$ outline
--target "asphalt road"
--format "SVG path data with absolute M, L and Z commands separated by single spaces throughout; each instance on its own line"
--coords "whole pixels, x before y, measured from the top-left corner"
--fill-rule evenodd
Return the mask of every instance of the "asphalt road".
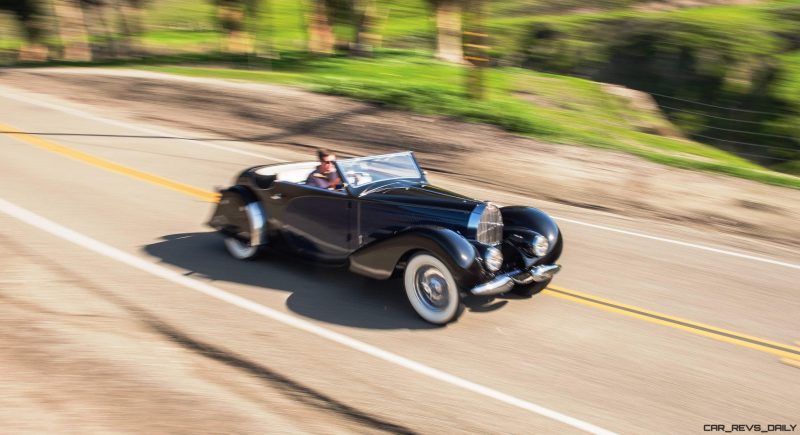
M 234 142 L 196 141 L 153 136 L 197 137 L 195 133 L 136 123 L 47 96 L 2 86 L 0 90 L 0 299 L 5 318 L 0 324 L 0 343 L 8 346 L 2 361 L 20 369 L 0 375 L 0 422 L 13 432 L 64 429 L 75 431 L 316 432 L 526 433 L 587 431 L 695 433 L 716 424 L 800 425 L 800 368 L 780 360 L 800 356 L 800 251 L 759 241 L 688 230 L 480 189 L 479 180 L 467 186 L 433 175 L 435 183 L 484 199 L 538 206 L 557 217 L 566 239 L 562 270 L 549 290 L 530 299 L 505 298 L 472 301 L 458 323 L 435 329 L 416 317 L 396 281 L 371 281 L 338 269 L 325 269 L 274 256 L 255 262 L 237 262 L 227 255 L 219 238 L 204 225 L 213 207 L 202 195 L 230 182 L 239 169 L 256 164 L 314 159 L 292 150 Z M 121 381 L 116 373 L 137 373 Z M 70 406 L 71 400 L 90 405 Z

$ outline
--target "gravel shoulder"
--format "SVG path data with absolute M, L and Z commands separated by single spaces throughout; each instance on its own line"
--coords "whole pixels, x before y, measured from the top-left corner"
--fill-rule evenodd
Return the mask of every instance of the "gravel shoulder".
M 797 218 L 800 214 L 800 191 L 719 175 L 680 169 L 661 165 L 625 153 L 575 146 L 551 144 L 512 134 L 491 126 L 462 122 L 442 117 L 424 116 L 384 108 L 350 99 L 317 94 L 289 87 L 209 79 L 196 79 L 132 70 L 46 68 L 31 70 L 0 70 L 0 83 L 91 105 L 135 119 L 196 132 L 203 137 L 223 138 L 297 149 L 332 148 L 344 156 L 412 149 L 426 168 L 462 181 L 488 183 L 496 188 L 555 202 L 627 216 L 676 223 L 696 228 L 760 238 L 797 248 L 800 234 Z

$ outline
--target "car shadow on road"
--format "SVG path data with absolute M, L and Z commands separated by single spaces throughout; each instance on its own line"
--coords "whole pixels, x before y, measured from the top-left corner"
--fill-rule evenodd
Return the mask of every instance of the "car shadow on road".
M 166 263 L 188 271 L 186 275 L 203 280 L 220 281 L 242 284 L 259 288 L 289 292 L 287 303 L 288 308 L 299 315 L 335 324 L 372 329 L 429 329 L 437 327 L 419 319 L 408 302 L 400 279 L 374 280 L 350 272 L 344 267 L 337 268 L 320 266 L 293 258 L 287 258 L 271 252 L 253 261 L 241 261 L 232 258 L 225 249 L 220 236 L 214 232 L 199 232 L 167 235 L 162 237 L 161 241 L 145 246 L 144 251 Z M 469 311 L 482 312 L 500 307 L 483 299 L 470 298 L 466 303 Z

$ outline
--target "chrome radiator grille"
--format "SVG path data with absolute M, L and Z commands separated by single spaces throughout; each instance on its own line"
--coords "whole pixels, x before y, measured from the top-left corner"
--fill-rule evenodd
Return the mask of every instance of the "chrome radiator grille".
M 492 245 L 498 244 L 502 241 L 503 229 L 503 223 L 502 216 L 498 207 L 489 203 L 481 215 L 477 231 L 476 240 L 481 243 Z

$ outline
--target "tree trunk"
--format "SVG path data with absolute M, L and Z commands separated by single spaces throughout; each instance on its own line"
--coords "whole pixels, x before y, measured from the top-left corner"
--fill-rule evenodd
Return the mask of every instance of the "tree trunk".
M 124 56 L 135 55 L 144 51 L 140 39 L 143 31 L 142 20 L 144 1 L 140 0 L 117 0 L 117 6 L 119 25 L 122 35 L 122 41 L 119 47 L 120 54 Z
M 437 37 L 437 43 L 436 58 L 444 61 L 456 63 L 463 63 L 462 36 L 462 29 L 461 25 L 462 13 L 461 3 L 457 0 L 440 0 L 436 7 Z
M 374 49 L 380 46 L 380 35 L 374 32 L 378 22 L 376 0 L 355 0 L 355 41 L 352 48 L 353 54 L 360 56 L 367 56 L 371 55 Z
M 464 60 L 472 65 L 467 67 L 467 71 L 466 90 L 471 99 L 483 99 L 485 95 L 484 70 L 489 65 L 488 44 L 488 35 L 485 33 L 483 11 L 484 7 L 484 0 L 469 0 L 466 12 L 463 17 L 465 30 L 463 45 L 465 53 Z
M 25 44 L 19 51 L 18 56 L 18 60 L 23 61 L 46 61 L 48 58 L 49 50 L 44 41 L 44 37 L 46 33 L 47 22 L 44 18 L 44 14 L 41 3 L 29 1 L 4 2 L 0 1 L 3 8 L 13 11 L 17 19 L 23 27 L 25 38 Z
M 58 20 L 59 33 L 64 49 L 62 58 L 65 60 L 72 61 L 92 61 L 92 56 L 89 44 L 84 13 L 78 1 L 68 0 L 53 0 L 53 8 Z
M 95 36 L 90 44 L 94 58 L 108 58 L 116 56 L 117 50 L 112 28 L 107 15 L 108 9 L 113 8 L 106 2 L 98 2 L 84 5 L 82 9 L 89 37 Z
M 48 60 L 49 51 L 46 45 L 39 43 L 26 43 L 19 51 L 18 56 L 18 60 L 22 62 L 43 62 Z
M 252 41 L 248 33 L 245 28 L 245 15 L 244 6 L 240 3 L 224 3 L 219 5 L 217 11 L 219 19 L 225 32 L 224 51 L 231 53 L 248 53 L 252 51 Z
M 327 4 L 325 0 L 313 0 L 312 11 L 309 18 L 309 51 L 316 54 L 331 54 L 334 52 L 335 38 L 329 19 Z

